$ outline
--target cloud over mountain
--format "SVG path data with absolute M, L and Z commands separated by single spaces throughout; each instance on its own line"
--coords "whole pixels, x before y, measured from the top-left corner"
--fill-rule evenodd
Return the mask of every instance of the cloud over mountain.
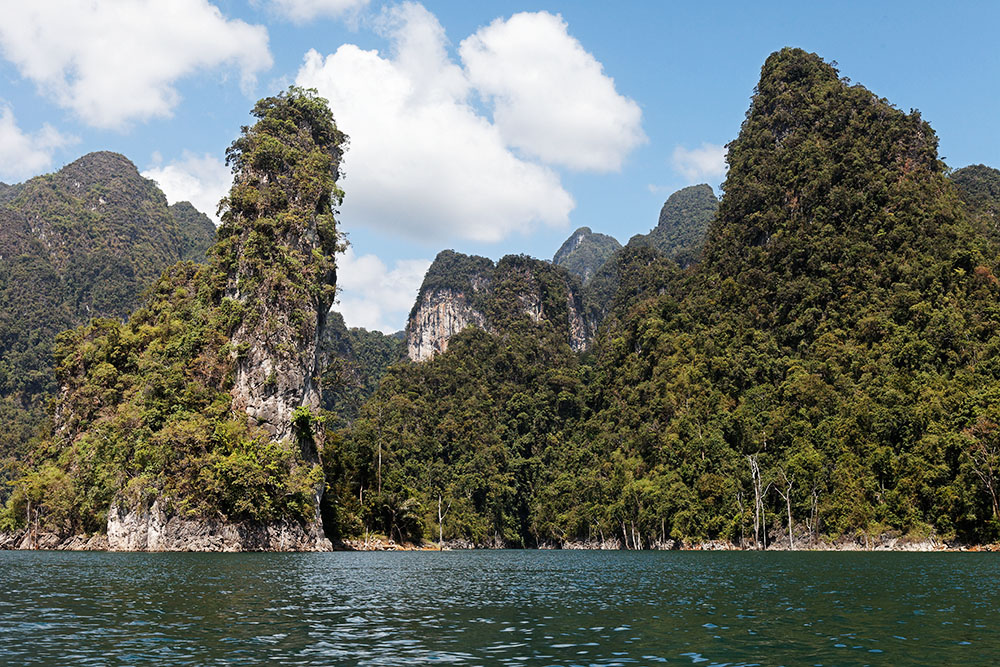
M 603 74 L 600 64 L 568 33 L 564 20 L 548 13 L 520 14 L 507 21 L 498 20 L 461 44 L 461 64 L 450 56 L 445 31 L 435 16 L 420 4 L 406 3 L 384 10 L 374 25 L 391 43 L 387 55 L 346 44 L 327 57 L 311 49 L 298 75 L 297 84 L 317 88 L 331 103 L 340 128 L 352 137 L 345 161 L 347 194 L 342 213 L 348 222 L 431 242 L 458 239 L 493 242 L 518 232 L 528 233 L 540 225 L 566 227 L 574 203 L 552 166 L 613 171 L 636 144 L 643 140 L 638 105 L 615 92 L 613 82 Z M 527 65 L 519 49 L 532 46 L 540 60 L 533 65 L 543 87 L 560 86 L 548 104 L 533 100 L 541 91 L 536 82 L 517 77 L 514 71 Z M 494 108 L 491 119 L 479 103 Z M 581 85 L 588 90 L 568 90 Z

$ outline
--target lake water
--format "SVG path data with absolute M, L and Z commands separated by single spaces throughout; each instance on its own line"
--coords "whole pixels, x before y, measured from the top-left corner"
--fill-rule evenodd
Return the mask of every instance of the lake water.
M 462 552 L 290 554 L 135 554 L 0 552 L 0 665 L 398 665 L 450 663 L 460 665 L 651 665 L 656 664 L 741 665 L 986 665 L 1000 663 L 1000 555 L 949 553 L 759 553 L 494 551 Z

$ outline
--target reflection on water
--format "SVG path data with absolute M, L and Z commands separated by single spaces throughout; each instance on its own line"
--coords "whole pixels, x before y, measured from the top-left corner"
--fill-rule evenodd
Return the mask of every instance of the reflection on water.
M 174 554 L 0 553 L 0 664 L 309 665 L 404 665 L 428 663 L 519 665 L 650 665 L 664 663 L 710 665 L 859 665 L 994 664 L 1000 655 L 1000 560 L 992 554 L 575 552 L 494 552 L 279 554 Z

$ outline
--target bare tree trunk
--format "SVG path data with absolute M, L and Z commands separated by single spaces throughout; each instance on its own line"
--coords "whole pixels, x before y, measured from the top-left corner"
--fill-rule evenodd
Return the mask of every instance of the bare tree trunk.
M 737 490 L 736 497 L 736 504 L 740 519 L 741 536 L 740 539 L 740 548 L 743 548 L 745 544 L 745 533 L 744 510 L 742 503 L 742 492 Z
M 443 541 L 443 520 L 447 515 L 450 510 L 451 504 L 451 500 L 442 513 L 442 496 L 439 492 L 438 497 L 438 511 L 439 533 L 439 540 L 438 545 L 440 550 L 442 549 Z
M 810 539 L 815 540 L 818 533 L 818 493 L 814 484 L 812 491 L 812 497 L 810 521 Z
M 783 492 L 779 489 L 776 488 L 777 492 L 786 502 L 788 526 L 789 549 L 794 550 L 792 531 L 792 520 L 790 500 L 792 486 L 794 480 L 788 478 L 784 470 L 780 470 L 780 474 L 785 486 L 785 491 Z
M 378 410 L 377 446 L 377 493 L 381 496 L 382 486 L 382 419 L 383 417 L 381 404 Z
M 756 549 L 761 549 L 762 543 L 765 550 L 766 548 L 766 533 L 765 518 L 763 514 L 762 488 L 761 476 L 756 454 L 746 457 L 750 466 L 755 495 L 754 516 L 754 536 Z

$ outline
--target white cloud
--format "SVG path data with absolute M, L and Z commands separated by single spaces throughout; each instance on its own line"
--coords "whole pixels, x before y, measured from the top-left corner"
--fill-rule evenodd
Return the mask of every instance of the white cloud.
M 582 170 L 618 171 L 628 152 L 647 140 L 641 128 L 641 110 L 636 102 L 619 94 L 612 78 L 605 75 L 602 64 L 586 51 L 577 39 L 568 34 L 568 26 L 561 16 L 539 12 L 514 14 L 509 20 L 497 19 L 462 42 L 459 51 L 470 82 L 483 96 L 494 103 L 494 122 L 507 143 L 545 162 Z
M 310 50 L 297 76 L 297 85 L 317 88 L 330 102 L 340 128 L 352 137 L 345 159 L 346 181 L 342 219 L 350 225 L 362 225 L 431 242 L 458 237 L 480 241 L 497 241 L 516 231 L 528 232 L 539 224 L 565 227 L 574 204 L 553 169 L 521 159 L 509 150 L 498 128 L 478 114 L 468 101 L 471 90 L 462 69 L 447 56 L 445 32 L 436 18 L 419 4 L 407 3 L 386 12 L 378 24 L 393 46 L 390 58 L 347 43 L 326 58 Z
M 185 150 L 181 160 L 174 161 L 166 165 L 155 164 L 142 172 L 143 176 L 157 182 L 170 204 L 180 201 L 189 201 L 200 211 L 212 218 L 215 223 L 219 224 L 217 213 L 219 200 L 227 194 L 232 184 L 232 174 L 230 169 L 220 160 L 209 154 L 197 155 Z M 159 163 L 158 154 L 154 158 L 154 163 Z
M 700 147 L 690 150 L 680 146 L 675 147 L 672 156 L 672 164 L 675 170 L 691 181 L 718 178 L 724 177 L 727 169 L 725 147 L 708 143 L 702 143 Z
M 342 290 L 338 304 L 333 307 L 342 314 L 348 327 L 358 327 L 390 333 L 403 329 L 408 315 L 431 260 L 421 259 L 397 260 L 391 270 L 384 262 L 373 254 L 357 256 L 350 246 L 347 251 L 338 258 L 338 287 Z
M 8 106 L 0 106 L 0 177 L 17 181 L 43 172 L 51 166 L 54 151 L 62 147 L 78 142 L 77 138 L 62 134 L 50 125 L 44 124 L 37 132 L 31 133 L 24 132 L 18 125 L 12 109 Z
M 272 10 L 296 23 L 305 23 L 321 16 L 334 18 L 354 15 L 369 4 L 369 0 L 269 0 L 268 5 Z
M 205 0 L 119 0 L 112 2 L 73 0 L 35 0 L 27 2 L 6 2 L 0 28 L 0 49 L 25 77 L 35 82 L 41 91 L 63 107 L 74 111 L 83 121 L 95 127 L 121 129 L 130 122 L 169 115 L 181 98 L 173 84 L 179 79 L 200 69 L 227 66 L 238 68 L 245 90 L 253 86 L 256 74 L 272 65 L 266 28 L 224 18 L 219 9 Z

